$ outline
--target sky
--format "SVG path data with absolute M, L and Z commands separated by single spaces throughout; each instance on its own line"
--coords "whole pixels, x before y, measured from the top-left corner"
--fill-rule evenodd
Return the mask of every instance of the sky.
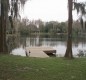
M 67 3 L 68 0 L 28 0 L 25 5 L 24 8 L 24 10 L 21 14 L 23 19 L 25 17 L 26 19 L 26 17 L 30 20 L 36 20 L 41 19 L 43 21 L 57 21 L 61 22 L 69 20 L 68 19 L 68 9 L 67 5 L 68 1 Z M 75 21 L 78 17 L 76 11 L 73 11 L 73 18 Z M 76 0 L 79 1 L 86 1 L 86 0 Z

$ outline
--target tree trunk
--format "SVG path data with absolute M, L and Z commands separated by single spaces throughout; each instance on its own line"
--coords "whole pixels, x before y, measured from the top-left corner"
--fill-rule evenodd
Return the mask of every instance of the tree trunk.
M 5 2 L 7 1 L 5 0 L 1 0 L 1 16 L 0 25 L 1 23 L 0 28 L 0 53 L 6 53 L 7 52 L 6 41 L 6 19 L 7 15 L 6 17 L 7 13 L 7 9 L 6 11 L 7 8 Z
M 68 0 L 68 17 L 69 15 L 68 20 L 68 34 L 67 47 L 65 55 L 66 58 L 73 58 L 72 51 L 72 7 L 73 3 L 71 2 L 74 0 Z

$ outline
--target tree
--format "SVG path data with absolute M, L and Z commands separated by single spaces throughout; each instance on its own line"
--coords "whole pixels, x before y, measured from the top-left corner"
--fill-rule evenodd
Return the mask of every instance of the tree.
M 7 13 L 8 9 L 8 5 L 7 7 L 8 1 L 9 0 L 1 0 L 1 20 L 0 33 L 0 52 L 6 52 L 7 49 L 6 44 L 6 22 L 7 24 L 6 20 L 7 22 L 7 17 L 8 11 Z
M 67 47 L 65 55 L 65 57 L 69 58 L 73 58 L 72 51 L 72 12 L 73 0 L 68 0 L 68 16 L 69 14 L 68 21 L 68 34 Z
M 6 38 L 6 31 L 8 16 L 11 23 L 12 25 L 13 23 L 12 22 L 12 18 L 19 16 L 18 15 L 18 13 L 19 9 L 18 11 L 19 7 L 19 3 L 20 1 L 22 7 L 24 5 L 26 0 L 0 0 L 1 6 L 1 10 L 0 23 L 1 24 L 0 27 L 0 53 L 4 53 L 7 52 Z M 8 13 L 11 13 L 9 18 Z
M 74 3 L 74 9 L 78 10 L 77 11 L 77 12 L 81 12 L 82 15 L 85 14 L 86 14 L 85 9 L 85 5 L 82 3 L 77 3 L 76 0 L 68 0 L 68 16 L 69 14 L 68 21 L 68 34 L 67 47 L 65 55 L 66 58 L 73 58 L 72 49 L 72 24 L 73 20 L 72 17 L 73 3 Z M 82 16 L 81 17 L 81 23 L 83 27 L 82 19 Z M 73 2 L 73 1 L 74 1 L 75 2 Z

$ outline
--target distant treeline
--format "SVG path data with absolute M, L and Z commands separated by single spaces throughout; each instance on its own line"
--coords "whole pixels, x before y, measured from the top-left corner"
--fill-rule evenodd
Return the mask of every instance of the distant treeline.
M 67 35 L 67 31 L 68 27 L 67 29 L 68 25 L 67 27 L 68 22 L 67 21 L 65 22 L 52 21 L 48 22 L 44 22 L 41 20 L 36 20 L 30 21 L 27 19 L 22 19 L 22 21 L 19 20 L 15 22 L 15 30 L 19 32 L 21 36 L 27 36 L 33 34 L 34 35 L 38 34 L 43 35 Z M 86 29 L 85 25 L 82 27 L 79 21 L 73 21 L 73 28 L 72 26 L 73 30 L 72 29 L 73 36 L 74 36 L 78 35 L 79 33 L 79 35 L 84 33 L 85 35 Z M 9 27 L 8 30 L 9 31 L 11 31 Z

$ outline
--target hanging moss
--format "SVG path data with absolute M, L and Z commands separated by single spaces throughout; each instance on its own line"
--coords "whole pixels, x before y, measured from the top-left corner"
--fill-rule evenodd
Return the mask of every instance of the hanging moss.
M 12 16 L 9 16 L 9 20 L 11 25 L 12 30 L 13 28 L 13 23 Z
M 83 19 L 81 17 L 80 21 L 82 29 L 83 29 Z
M 86 20 L 85 22 L 85 31 L 86 29 Z
M 21 7 L 23 8 L 25 3 L 27 0 L 11 0 L 10 4 L 11 2 L 10 6 L 10 10 L 11 16 L 15 18 L 16 16 L 16 19 L 19 15 L 19 7 Z M 21 3 L 21 6 L 20 5 Z

